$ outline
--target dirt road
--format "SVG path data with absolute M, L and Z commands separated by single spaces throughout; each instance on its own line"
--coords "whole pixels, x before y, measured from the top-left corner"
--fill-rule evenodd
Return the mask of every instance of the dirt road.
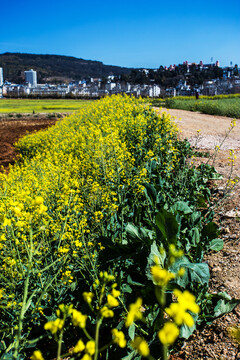
M 221 149 L 214 165 L 220 173 L 224 172 L 226 177 L 229 172 L 228 159 L 230 149 L 234 150 L 235 159 L 234 176 L 240 176 L 240 119 L 236 119 L 236 125 L 224 140 L 226 133 L 228 133 L 231 126 L 231 122 L 235 119 L 225 117 L 208 115 L 199 113 L 175 109 L 167 109 L 163 108 L 160 110 L 156 108 L 158 112 L 167 112 L 173 117 L 180 130 L 180 139 L 186 138 L 190 141 L 191 145 L 198 149 L 209 150 L 212 154 L 217 144 L 221 145 Z
M 224 239 L 225 243 L 223 250 L 219 252 L 213 252 L 207 255 L 205 259 L 209 266 L 211 274 L 210 291 L 215 292 L 226 291 L 233 297 L 240 298 L 240 215 L 240 182 L 232 193 L 216 210 L 216 217 L 215 221 L 219 224 L 221 231 L 220 237 Z M 177 354 L 171 356 L 171 360 L 189 359 L 193 360 L 206 359 L 240 359 L 240 354 L 238 346 L 233 344 L 231 340 L 228 336 L 228 327 L 235 324 L 240 327 L 240 308 L 239 306 L 231 313 L 226 315 L 220 319 L 215 320 L 213 324 L 197 331 L 182 347 Z M 215 146 L 221 144 L 231 124 L 232 119 L 224 117 L 207 115 L 188 111 L 173 109 L 162 109 L 157 111 L 170 113 L 174 118 L 181 132 L 180 138 L 188 138 L 191 144 L 198 149 L 207 151 L 213 155 Z M 232 148 L 236 157 L 232 177 L 236 176 L 240 177 L 240 120 L 236 120 L 236 125 L 223 143 L 214 163 L 216 170 L 224 176 L 223 181 L 217 183 L 219 190 L 224 188 L 230 172 L 229 159 L 229 152 Z M 207 162 L 209 158 L 196 158 L 195 162 Z

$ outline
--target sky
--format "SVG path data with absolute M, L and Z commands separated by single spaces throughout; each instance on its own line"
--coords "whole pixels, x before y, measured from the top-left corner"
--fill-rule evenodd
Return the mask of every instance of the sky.
M 85 59 L 101 61 L 105 64 L 139 68 L 157 68 L 161 65 L 166 66 L 183 63 L 184 61 L 210 63 L 212 57 L 214 62 L 218 60 L 221 66 L 229 66 L 231 62 L 240 66 L 240 0 L 230 0 L 226 1 L 218 0 L 185 1 L 177 0 L 166 1 L 156 0 L 120 0 L 105 1 L 93 0 L 40 0 L 12 0 L 0 2 L 0 53 L 9 52 L 15 52 L 39 54 L 52 54 L 72 56 Z

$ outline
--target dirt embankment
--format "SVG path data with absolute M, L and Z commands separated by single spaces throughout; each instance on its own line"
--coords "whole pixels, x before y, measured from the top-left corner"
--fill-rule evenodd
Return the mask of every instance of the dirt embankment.
M 0 169 L 3 165 L 3 169 L 7 169 L 8 165 L 14 163 L 14 159 L 16 158 L 17 154 L 15 150 L 13 145 L 18 139 L 26 134 L 44 129 L 55 124 L 58 118 L 52 117 L 52 118 L 47 115 L 24 115 L 20 118 L 14 117 L 14 116 L 10 118 L 5 116 L 0 117 Z

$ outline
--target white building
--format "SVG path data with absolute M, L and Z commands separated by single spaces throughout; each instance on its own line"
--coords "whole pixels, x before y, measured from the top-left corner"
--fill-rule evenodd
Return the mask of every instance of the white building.
M 153 97 L 159 97 L 161 92 L 161 88 L 157 85 L 154 85 L 152 86 L 153 90 Z
M 2 90 L 3 82 L 3 70 L 0 66 L 0 97 L 2 97 L 3 89 Z
M 110 82 L 111 83 L 107 83 L 105 86 L 105 89 L 109 91 L 113 90 L 116 86 L 116 83 Z
M 25 81 L 31 85 L 31 87 L 36 87 L 37 85 L 37 72 L 32 69 L 28 71 L 25 71 Z
M 0 86 L 4 85 L 3 84 L 3 68 L 0 67 Z

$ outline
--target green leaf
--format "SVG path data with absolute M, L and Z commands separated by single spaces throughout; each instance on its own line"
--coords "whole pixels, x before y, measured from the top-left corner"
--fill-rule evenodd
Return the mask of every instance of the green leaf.
M 183 257 L 179 259 L 171 266 L 170 271 L 177 273 L 178 271 L 181 267 L 185 269 L 185 273 L 181 278 L 177 278 L 175 281 L 178 285 L 184 288 L 190 283 L 191 284 L 195 282 L 202 284 L 207 284 L 209 280 L 210 276 L 208 265 L 205 263 L 192 263 L 185 257 Z
M 129 223 L 128 225 L 127 223 L 126 230 L 125 228 L 128 238 L 129 238 L 133 241 L 141 241 L 141 236 L 140 236 L 138 228 L 134 225 Z
M 179 228 L 179 225 L 177 221 L 175 216 L 169 212 L 163 209 L 156 215 L 156 224 L 159 231 L 160 231 L 161 237 L 163 239 L 169 243 L 176 243 L 177 236 Z
M 195 331 L 196 327 L 196 321 L 198 317 L 198 314 L 193 314 L 191 313 L 192 318 L 193 316 L 194 321 L 194 325 L 191 327 L 190 327 L 185 324 L 182 325 L 180 329 L 180 333 L 179 337 L 182 338 L 188 339 L 193 333 Z
M 197 211 L 193 212 L 190 218 L 190 220 L 192 224 L 192 226 L 195 226 L 201 222 L 201 213 Z
M 135 350 L 133 351 L 123 358 L 121 359 L 124 360 L 132 360 L 134 358 L 135 360 L 136 351 Z
M 144 188 L 145 186 L 144 192 L 146 196 L 146 197 L 151 204 L 153 207 L 156 201 L 157 193 L 157 192 L 155 188 L 152 184 L 146 183 L 144 183 Z
M 184 324 L 183 324 L 180 329 L 180 332 L 179 337 L 182 338 L 188 339 L 192 334 L 196 328 L 195 326 L 191 327 L 191 328 Z
M 13 358 L 13 351 L 9 352 L 11 353 L 7 353 L 3 354 L 4 355 L 0 358 L 3 360 L 12 360 Z
M 203 239 L 213 240 L 214 239 L 218 236 L 219 230 L 219 228 L 217 224 L 213 222 L 210 222 L 204 227 L 201 234 Z
M 214 239 L 210 242 L 209 246 L 211 250 L 218 251 L 222 250 L 223 248 L 224 243 L 222 239 Z
M 133 340 L 135 336 L 135 325 L 136 324 L 132 323 L 129 328 L 128 330 L 128 334 L 131 340 Z
M 131 289 L 130 285 L 127 284 L 123 284 L 122 287 L 122 292 L 125 293 L 132 293 L 132 287 Z
M 76 282 L 72 282 L 74 283 L 71 283 L 70 287 L 72 291 L 75 291 L 77 283 L 76 285 Z
M 148 258 L 148 264 L 151 266 L 157 263 L 162 267 L 164 267 L 164 263 L 166 258 L 166 254 L 163 248 L 161 250 L 161 252 L 160 252 L 158 247 L 155 241 L 154 241 L 151 246 L 151 249 L 150 254 Z
M 199 243 L 200 239 L 200 236 L 198 228 L 193 228 L 191 231 L 192 241 L 191 241 L 194 246 L 195 244 L 195 246 Z
M 240 299 L 232 299 L 230 295 L 225 292 L 220 292 L 216 294 L 208 294 L 210 293 L 205 294 L 205 298 L 207 299 L 207 302 L 205 301 L 202 302 L 202 306 L 201 312 L 198 318 L 198 323 L 206 322 L 204 323 L 209 324 L 210 324 L 214 321 L 213 320 L 224 315 L 229 312 L 231 312 L 239 303 L 240 305 Z
M 233 299 L 229 301 L 227 301 L 223 299 L 222 299 L 218 301 L 217 304 L 214 309 L 214 317 L 218 317 L 222 316 L 227 313 L 231 312 L 239 303 L 240 305 L 240 300 L 238 299 Z
M 172 206 L 172 210 L 175 212 L 173 213 L 180 212 L 186 215 L 189 214 L 191 214 L 193 212 L 191 208 L 188 206 L 187 202 L 182 201 L 178 201 Z
M 207 208 L 207 203 L 205 197 L 201 195 L 200 194 L 197 198 L 197 201 L 198 207 L 205 208 Z
M 130 275 L 128 275 L 127 280 L 127 281 L 129 285 L 142 286 L 143 288 L 144 284 L 143 284 L 132 280 L 132 279 Z
M 228 300 L 232 300 L 231 296 L 226 292 L 220 292 L 215 295 L 215 296 L 228 301 Z
M 126 230 L 126 235 L 129 241 L 132 243 L 142 242 L 147 244 L 151 241 L 149 236 L 148 235 L 147 231 L 143 228 L 139 228 L 134 225 L 135 224 L 128 223 L 125 230 Z
M 163 248 L 162 247 L 162 251 L 160 252 L 157 245 L 155 241 L 154 241 L 151 246 L 151 250 L 149 255 L 148 258 L 148 262 L 146 270 L 146 274 L 149 280 L 152 280 L 152 275 L 150 269 L 150 267 L 156 264 L 157 263 L 162 267 L 164 267 L 165 257 L 166 259 L 166 254 Z

